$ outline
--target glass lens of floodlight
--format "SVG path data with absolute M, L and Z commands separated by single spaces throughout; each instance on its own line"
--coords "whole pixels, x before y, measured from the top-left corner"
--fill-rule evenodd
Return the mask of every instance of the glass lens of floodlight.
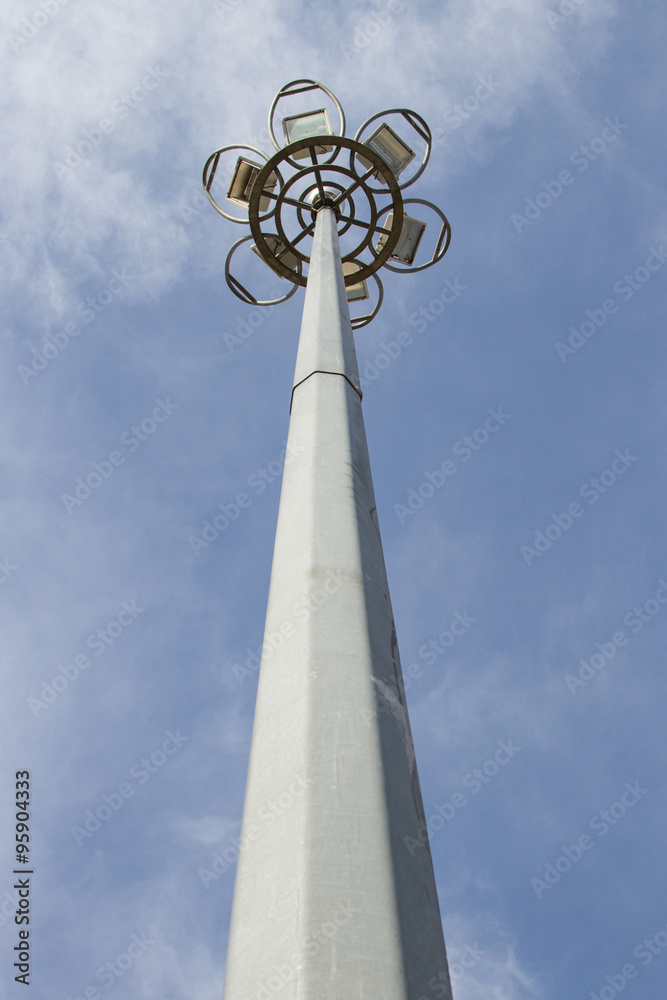
M 416 155 L 387 124 L 382 124 L 364 144 L 374 150 L 389 166 L 393 173 L 397 178 Z
M 360 282 L 346 286 L 346 296 L 348 301 L 356 301 L 370 298 L 367 283 L 365 280 Z M 355 261 L 347 261 L 343 263 L 343 272 L 345 276 L 352 274 L 361 269 Z
M 326 109 L 320 110 L 300 115 L 292 116 L 283 119 L 283 125 L 286 143 L 291 144 L 307 137 L 333 134 Z

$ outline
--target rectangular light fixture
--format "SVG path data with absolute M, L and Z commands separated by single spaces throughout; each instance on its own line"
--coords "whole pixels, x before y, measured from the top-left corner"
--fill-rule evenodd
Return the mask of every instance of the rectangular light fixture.
M 346 296 L 348 301 L 358 301 L 370 298 L 366 280 L 346 286 Z M 345 261 L 343 264 L 343 274 L 346 276 L 354 273 L 360 270 L 360 265 L 353 261 Z
M 387 124 L 382 124 L 363 144 L 375 151 L 386 163 L 396 178 L 414 158 L 415 154 L 399 136 L 387 125 Z M 360 154 L 359 158 L 364 165 L 369 168 L 373 165 Z M 376 173 L 375 177 L 383 183 L 382 176 Z
M 274 256 L 289 269 L 296 273 L 298 269 L 299 258 L 293 253 L 287 250 L 278 236 L 269 234 L 264 237 L 269 248 Z M 254 243 L 250 248 L 262 259 L 264 259 L 261 253 Z M 285 276 L 280 275 L 281 279 Z
M 288 117 L 282 120 L 286 143 L 287 146 L 306 137 L 334 135 L 326 108 L 311 112 Z M 316 154 L 320 155 L 333 149 L 329 144 L 315 147 Z M 310 158 L 310 153 L 307 149 L 294 154 L 294 159 L 301 159 Z
M 411 217 L 404 215 L 401 233 L 398 241 L 389 259 L 408 266 L 412 265 L 426 227 L 425 223 Z M 376 249 L 380 252 L 388 240 L 388 234 L 382 233 L 379 239 Z M 393 213 L 389 213 L 384 227 L 391 229 L 393 221 Z
M 262 168 L 261 165 L 239 156 L 227 195 L 229 201 L 247 208 L 249 204 L 250 198 L 254 184 Z M 264 187 L 264 192 L 272 192 L 277 184 L 277 175 L 272 172 Z M 263 195 L 260 199 L 259 207 L 262 212 L 266 211 L 271 203 L 271 199 Z

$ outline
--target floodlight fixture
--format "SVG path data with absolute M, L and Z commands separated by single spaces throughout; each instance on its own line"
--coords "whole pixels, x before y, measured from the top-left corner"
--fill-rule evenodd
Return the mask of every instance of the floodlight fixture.
M 270 251 L 273 255 L 275 259 L 279 260 L 283 265 L 291 270 L 296 274 L 298 272 L 299 260 L 297 256 L 292 252 L 288 248 L 276 235 L 266 234 L 265 239 Z M 255 243 L 250 247 L 254 253 L 264 260 L 264 256 Z M 286 277 L 283 275 L 278 275 L 282 278 Z
M 376 151 L 389 166 L 395 177 L 399 177 L 402 172 L 415 157 L 415 152 L 384 122 L 363 144 Z M 366 166 L 370 166 L 370 162 L 360 155 L 359 159 Z M 375 173 L 376 179 L 383 183 L 381 176 Z
M 312 91 L 319 91 L 325 95 L 335 107 L 339 118 L 338 136 L 345 136 L 345 116 L 342 106 L 333 92 L 317 81 L 310 79 L 300 79 L 289 83 L 279 90 L 272 103 L 268 117 L 268 129 L 271 142 L 276 150 L 280 150 L 284 147 L 279 141 L 274 128 L 274 120 L 278 106 L 281 102 Z M 321 114 L 323 109 L 318 112 L 302 112 L 298 115 L 291 115 L 290 118 L 298 118 Z M 326 112 L 326 120 L 328 123 L 328 112 Z M 289 141 L 286 133 L 285 138 Z M 321 134 L 330 134 L 325 132 Z
M 225 281 L 232 292 L 246 304 L 254 306 L 273 306 L 281 304 L 286 301 L 294 295 L 299 286 L 297 281 L 291 282 L 288 291 L 283 295 L 273 299 L 260 299 L 245 287 L 238 278 L 231 273 L 232 262 L 238 250 L 246 244 L 253 240 L 252 234 L 243 237 L 234 243 L 227 256 L 225 263 Z M 299 260 L 297 267 L 297 273 L 302 268 Z
M 366 316 L 352 317 L 354 329 L 366 324 L 376 314 L 383 292 L 377 274 L 382 268 L 403 273 L 422 270 L 439 261 L 448 248 L 451 230 L 444 214 L 435 206 L 423 201 L 441 218 L 442 226 L 433 258 L 421 264 L 419 258 L 426 223 L 406 214 L 407 202 L 421 199 L 405 199 L 402 191 L 422 174 L 430 155 L 433 134 L 422 116 L 405 108 L 394 108 L 371 116 L 351 139 L 345 136 L 345 113 L 335 94 L 315 80 L 298 79 L 280 88 L 270 107 L 268 131 L 276 152 L 272 155 L 249 145 L 226 146 L 211 155 L 204 169 L 203 182 L 206 195 L 218 212 L 235 223 L 249 223 L 253 251 L 280 277 L 305 288 L 311 268 L 311 250 L 319 217 L 328 208 L 335 217 L 346 297 L 349 302 L 369 299 L 368 278 L 375 277 L 380 286 L 377 306 Z M 225 202 L 217 204 L 212 187 L 223 154 L 238 149 Z M 228 261 L 225 272 L 229 287 L 245 302 L 262 303 L 231 274 Z M 299 112 L 279 115 L 278 104 L 284 100 L 291 103 Z M 230 214 L 227 208 L 230 203 L 245 211 L 244 219 Z M 282 119 L 283 143 L 279 140 L 273 125 Z M 313 99 L 311 91 L 320 91 L 319 99 Z M 240 242 L 230 249 L 229 258 L 233 255 Z M 340 120 L 334 128 L 332 114 Z
M 402 159 L 407 156 L 407 151 L 412 152 L 410 145 L 387 123 L 392 116 L 398 119 L 402 128 L 409 127 L 418 141 L 422 142 L 424 148 L 421 162 L 415 171 L 410 171 L 409 176 L 401 180 L 400 185 L 401 191 L 415 183 L 424 171 L 429 160 L 432 147 L 432 133 L 426 121 L 416 112 L 403 108 L 393 108 L 371 116 L 357 131 L 355 139 L 368 149 L 377 144 L 377 151 L 390 162 L 395 161 L 398 171 L 397 176 L 414 160 L 416 153 L 401 164 Z M 366 140 L 364 136 L 379 119 L 382 123 Z
M 447 218 L 440 208 L 426 200 L 418 198 L 403 198 L 403 206 L 404 212 L 408 205 L 417 204 L 426 208 L 436 216 L 440 223 L 440 227 L 432 255 L 428 260 L 409 266 L 404 260 L 397 263 L 386 262 L 385 266 L 387 270 L 397 273 L 416 273 L 431 267 L 436 264 L 443 258 L 449 247 L 451 239 L 451 227 Z
M 414 218 L 404 215 L 399 239 L 390 255 L 390 259 L 410 267 L 414 262 L 418 248 L 426 228 L 426 224 Z M 387 237 L 384 233 L 380 237 L 376 248 L 379 252 L 386 245 Z M 392 228 L 394 215 L 390 214 L 387 219 L 387 225 Z
M 364 300 L 369 298 L 367 281 L 363 280 L 356 283 L 352 284 L 346 286 L 346 295 L 348 302 Z M 361 265 L 354 261 L 345 261 L 343 264 L 343 272 L 344 276 L 355 274 L 361 269 Z
M 327 109 L 318 110 L 284 118 L 282 123 L 284 132 L 286 145 L 290 145 L 303 139 L 315 136 L 328 136 L 334 134 L 330 122 Z M 331 152 L 333 147 L 329 145 L 316 146 L 316 154 L 320 156 L 324 153 Z M 310 154 L 307 149 L 293 153 L 296 160 L 308 158 Z
M 232 175 L 232 180 L 225 201 L 232 201 L 245 209 L 245 218 L 240 218 L 231 214 L 217 202 L 212 192 L 217 173 L 221 168 L 221 162 L 224 155 L 232 151 L 241 150 L 249 151 L 265 161 L 269 160 L 268 155 L 262 150 L 247 144 L 232 144 L 215 150 L 208 159 L 204 167 L 202 178 L 204 193 L 216 211 L 226 219 L 239 224 L 247 224 L 248 220 L 249 203 L 243 196 L 247 193 L 249 199 L 254 188 L 254 182 L 261 171 L 261 167 L 254 176 L 249 168 L 257 168 L 259 164 L 242 156 L 238 159 Z M 275 175 L 271 172 L 264 176 L 263 186 L 265 195 L 270 196 L 277 183 L 282 184 L 281 176 Z M 233 194 L 234 198 L 229 197 Z
M 252 191 L 254 184 L 262 169 L 261 165 L 240 156 L 235 168 L 227 195 L 227 200 L 243 207 L 248 208 Z M 265 183 L 263 190 L 267 194 L 260 198 L 260 211 L 264 212 L 269 208 L 271 201 L 267 195 L 275 190 L 278 180 L 277 176 L 274 172 Z

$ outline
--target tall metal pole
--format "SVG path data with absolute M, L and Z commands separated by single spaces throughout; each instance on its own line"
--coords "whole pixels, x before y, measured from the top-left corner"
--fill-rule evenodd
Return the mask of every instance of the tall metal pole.
M 383 301 L 379 269 L 414 273 L 439 262 L 447 250 L 452 232 L 442 210 L 420 198 L 403 199 L 403 191 L 421 176 L 430 156 L 432 137 L 428 124 L 413 110 L 395 109 L 370 117 L 352 139 L 345 136 L 345 114 L 335 95 L 314 80 L 296 80 L 279 90 L 269 112 L 269 135 L 277 152 L 273 156 L 246 144 L 216 149 L 204 166 L 203 187 L 214 208 L 232 222 L 249 224 L 251 232 L 231 246 L 224 273 L 230 289 L 247 304 L 272 305 L 285 300 L 304 284 L 306 293 L 293 389 L 289 436 L 276 536 L 227 958 L 225 1000 L 450 1000 L 451 987 L 380 536 L 361 406 L 361 392 L 352 331 L 370 322 Z M 288 280 L 289 292 L 274 301 L 259 301 L 230 272 L 236 250 L 252 239 L 254 249 L 276 275 Z M 286 145 L 279 144 L 273 122 L 279 100 L 299 100 L 314 89 L 323 92 L 339 114 L 339 134 L 333 132 L 326 109 L 309 109 L 283 119 Z M 403 211 L 408 203 L 430 208 L 442 222 L 431 260 L 414 264 L 426 225 Z M 246 211 L 241 218 L 219 204 L 213 187 L 222 156 L 241 149 L 226 198 Z M 366 297 L 368 278 L 377 282 L 378 300 L 372 313 L 350 319 L 347 295 Z M 411 146 L 415 139 L 422 148 L 421 164 Z M 343 234 L 347 245 L 342 261 L 339 240 Z
M 228 949 L 224 1000 L 352 1000 L 414 1000 L 451 997 L 446 955 L 378 525 L 361 404 L 361 393 L 334 209 L 325 205 L 317 213 L 295 375 L 286 464 L 280 501 L 255 718 Z

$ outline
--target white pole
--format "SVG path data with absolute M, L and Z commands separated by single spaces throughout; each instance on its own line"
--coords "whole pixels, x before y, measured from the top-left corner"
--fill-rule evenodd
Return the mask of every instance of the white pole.
M 446 956 L 380 538 L 361 405 L 361 392 L 333 209 L 319 210 L 311 257 L 296 368 L 287 455 L 279 511 L 227 959 L 225 1000 L 420 1000 L 450 999 Z

